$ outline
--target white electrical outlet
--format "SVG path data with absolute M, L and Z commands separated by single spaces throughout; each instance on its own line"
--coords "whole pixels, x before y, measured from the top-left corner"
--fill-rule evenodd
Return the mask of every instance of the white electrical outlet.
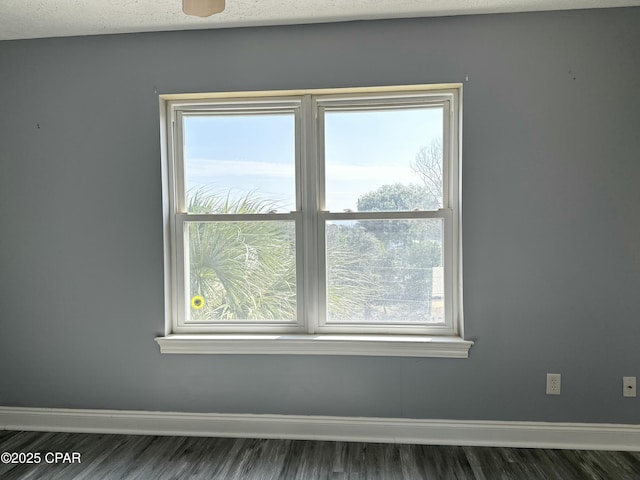
M 553 373 L 547 373 L 546 392 L 547 395 L 561 395 L 561 374 Z
M 636 377 L 623 377 L 623 397 L 637 397 L 636 390 Z

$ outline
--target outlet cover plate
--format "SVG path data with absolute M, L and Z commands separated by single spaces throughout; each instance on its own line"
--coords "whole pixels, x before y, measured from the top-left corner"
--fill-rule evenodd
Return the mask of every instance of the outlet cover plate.
M 547 373 L 546 392 L 547 395 L 561 395 L 561 374 L 555 373 Z

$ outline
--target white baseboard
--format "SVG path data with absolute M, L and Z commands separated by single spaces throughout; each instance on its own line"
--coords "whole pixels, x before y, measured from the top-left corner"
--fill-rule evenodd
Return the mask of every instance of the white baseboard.
M 480 446 L 601 450 L 640 451 L 640 425 L 565 423 L 443 420 L 349 417 L 160 412 L 0 407 L 0 430 L 20 430 L 155 435 L 268 438 L 418 444 Z

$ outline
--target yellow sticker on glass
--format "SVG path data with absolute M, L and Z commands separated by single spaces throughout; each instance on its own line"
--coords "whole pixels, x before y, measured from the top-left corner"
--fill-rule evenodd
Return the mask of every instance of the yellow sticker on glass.
M 192 297 L 191 302 L 191 306 L 195 309 L 200 309 L 204 307 L 205 301 L 203 297 L 199 295 L 196 295 Z

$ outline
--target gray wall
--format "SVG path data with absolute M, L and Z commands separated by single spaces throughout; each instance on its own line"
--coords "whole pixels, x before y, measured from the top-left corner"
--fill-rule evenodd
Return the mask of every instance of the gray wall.
M 17 406 L 429 418 L 640 423 L 640 399 L 622 399 L 621 376 L 640 375 L 640 187 L 640 8 L 518 14 L 0 42 L 0 366 L 0 405 Z M 161 355 L 153 338 L 163 332 L 163 271 L 158 93 L 332 87 L 465 81 L 464 90 L 464 282 L 467 337 L 476 341 L 468 360 L 357 357 Z M 552 398 L 544 394 L 545 372 L 563 373 L 563 395 Z

